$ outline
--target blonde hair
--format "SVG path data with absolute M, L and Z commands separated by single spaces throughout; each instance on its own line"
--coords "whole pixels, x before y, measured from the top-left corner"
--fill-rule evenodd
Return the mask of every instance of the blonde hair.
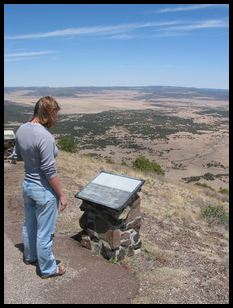
M 53 97 L 49 96 L 44 96 L 38 100 L 34 108 L 34 114 L 32 118 L 32 121 L 36 116 L 39 120 L 40 124 L 41 124 L 48 128 L 54 125 L 56 121 L 56 116 L 57 112 L 61 109 L 57 102 Z

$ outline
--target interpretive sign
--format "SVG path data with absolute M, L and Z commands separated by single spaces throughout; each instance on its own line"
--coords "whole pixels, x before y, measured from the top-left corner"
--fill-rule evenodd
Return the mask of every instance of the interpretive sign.
M 117 174 L 110 173 L 106 172 L 101 172 L 89 183 L 79 192 L 74 196 L 77 198 L 95 203 L 96 204 L 113 209 L 114 210 L 119 211 L 126 207 L 132 196 L 138 192 L 143 184 L 144 184 L 144 180 L 140 179 L 136 179 L 128 176 Z

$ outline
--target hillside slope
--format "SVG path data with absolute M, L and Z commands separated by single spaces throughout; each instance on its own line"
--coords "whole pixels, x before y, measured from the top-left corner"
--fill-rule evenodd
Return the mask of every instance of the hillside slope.
M 80 154 L 60 151 L 57 160 L 58 171 L 68 198 L 68 207 L 64 212 L 59 214 L 57 228 L 57 237 L 69 237 L 78 233 L 81 229 L 78 221 L 82 214 L 79 208 L 81 201 L 73 196 L 102 170 L 145 179 L 145 183 L 140 193 L 141 201 L 141 210 L 143 218 L 140 234 L 142 242 L 141 252 L 120 262 L 120 266 L 127 268 L 134 274 L 135 280 L 139 281 L 140 286 L 137 295 L 130 301 L 134 304 L 143 303 L 191 303 L 228 303 L 229 290 L 228 286 L 229 282 L 229 245 L 228 224 L 227 220 L 217 216 L 218 212 L 215 212 L 215 220 L 210 224 L 207 213 L 204 218 L 200 213 L 210 205 L 214 209 L 222 209 L 223 213 L 228 213 L 229 205 L 228 196 L 220 194 L 207 188 L 199 187 L 195 185 L 169 181 L 160 176 L 153 174 L 146 174 L 133 170 L 126 166 L 109 164 L 102 160 L 79 155 Z M 12 188 L 14 195 L 14 190 L 20 189 L 22 178 L 15 178 Z M 12 194 L 12 210 L 16 211 L 19 204 L 15 204 Z
M 228 303 L 228 277 L 229 261 L 228 257 L 229 247 L 228 224 L 227 220 L 219 220 L 217 209 L 222 209 L 224 213 L 228 213 L 229 205 L 228 196 L 223 195 L 205 188 L 190 184 L 169 182 L 162 177 L 154 174 L 146 174 L 135 171 L 125 166 L 108 164 L 103 161 L 61 151 L 57 161 L 58 171 L 62 178 L 68 197 L 68 210 L 59 216 L 58 227 L 59 232 L 66 233 L 78 232 L 77 223 L 82 213 L 79 209 L 80 200 L 74 198 L 74 194 L 84 186 L 102 170 L 145 179 L 145 183 L 140 193 L 141 201 L 141 210 L 143 214 L 143 221 L 140 233 L 142 241 L 141 253 L 122 261 L 134 271 L 136 276 L 140 281 L 140 291 L 132 303 Z M 209 206 L 216 210 L 214 219 L 211 223 L 207 219 L 212 217 L 200 215 Z

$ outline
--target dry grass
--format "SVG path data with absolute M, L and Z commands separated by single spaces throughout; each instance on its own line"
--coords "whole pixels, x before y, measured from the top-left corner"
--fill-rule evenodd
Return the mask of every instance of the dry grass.
M 78 154 L 72 154 L 60 151 L 57 161 L 57 167 L 67 194 L 69 203 L 67 209 L 59 216 L 57 232 L 62 233 L 72 234 L 80 232 L 79 219 L 83 213 L 79 210 L 80 200 L 73 197 L 75 194 L 102 170 L 145 179 L 145 183 L 140 193 L 143 222 L 140 232 L 142 243 L 141 252 L 133 257 L 125 259 L 121 262 L 128 265 L 140 282 L 140 291 L 132 303 L 228 303 L 229 238 L 227 225 L 210 224 L 201 217 L 201 210 L 209 205 L 220 205 L 228 212 L 229 203 L 218 193 L 206 194 L 206 189 L 190 184 L 170 182 L 161 176 L 137 172 L 127 166 L 108 164 L 103 160 L 82 156 Z
M 140 273 L 139 277 L 142 282 L 140 290 L 142 292 L 148 288 L 150 288 L 153 293 L 153 296 L 158 298 L 157 303 L 164 304 L 176 304 L 176 299 L 172 295 L 185 284 L 185 278 L 189 275 L 188 271 L 184 270 L 171 268 L 167 267 L 160 267 L 152 270 L 148 273 Z M 151 304 L 151 295 L 145 295 L 143 296 L 138 296 L 133 300 L 133 304 Z

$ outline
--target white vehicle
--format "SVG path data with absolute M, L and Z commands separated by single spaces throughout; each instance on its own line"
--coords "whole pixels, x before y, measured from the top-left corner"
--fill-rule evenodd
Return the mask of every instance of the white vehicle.
M 13 130 L 4 130 L 4 141 L 7 140 L 15 140 L 15 135 Z

